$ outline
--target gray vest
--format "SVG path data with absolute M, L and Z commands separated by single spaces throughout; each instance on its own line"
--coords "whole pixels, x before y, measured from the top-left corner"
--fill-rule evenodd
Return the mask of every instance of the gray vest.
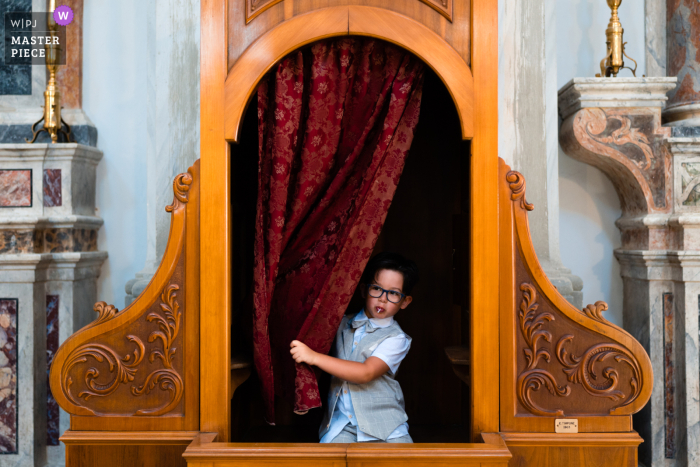
M 348 382 L 348 386 L 359 430 L 374 437 L 384 440 L 399 426 L 408 420 L 405 410 L 403 394 L 399 384 L 389 371 L 375 380 L 365 384 L 356 384 Z M 390 337 L 394 337 L 404 333 L 395 320 L 389 327 L 370 329 L 370 322 L 367 323 L 366 334 L 352 352 L 354 329 L 347 323 L 353 318 L 345 316 L 342 321 L 336 336 L 335 356 L 342 359 L 359 362 L 364 362 L 373 352 L 381 342 Z M 324 419 L 319 432 L 322 438 L 329 429 L 331 419 L 340 394 L 343 380 L 332 376 L 329 401 Z M 406 335 L 410 345 L 411 338 Z

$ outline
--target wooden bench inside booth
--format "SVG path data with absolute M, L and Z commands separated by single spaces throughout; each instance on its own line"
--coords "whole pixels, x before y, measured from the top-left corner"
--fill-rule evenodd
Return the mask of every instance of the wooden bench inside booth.
M 201 47 L 201 160 L 174 180 L 171 228 L 164 257 L 149 286 L 122 312 L 102 302 L 95 304 L 98 319 L 66 340 L 54 357 L 49 383 L 56 401 L 71 417 L 70 429 L 63 436 L 67 467 L 142 465 L 155 466 L 378 466 L 402 464 L 413 466 L 492 465 L 518 467 L 549 465 L 586 466 L 603 465 L 636 466 L 636 448 L 642 440 L 632 427 L 632 416 L 649 401 L 653 377 L 647 353 L 632 336 L 604 319 L 602 301 L 578 311 L 560 295 L 542 270 L 530 239 L 525 179 L 498 158 L 497 1 L 368 0 L 335 2 L 298 0 L 209 0 L 202 2 Z M 365 36 L 397 44 L 423 61 L 427 67 L 422 122 L 375 250 L 398 249 L 425 267 L 414 305 L 396 318 L 415 341 L 397 376 L 404 391 L 414 444 L 315 444 L 318 414 L 282 417 L 287 429 L 266 428 L 259 409 L 259 393 L 244 321 L 252 260 L 250 253 L 251 176 L 257 173 L 254 95 L 258 83 L 283 56 L 315 41 L 338 36 Z M 555 424 L 562 419 L 576 421 L 578 433 L 556 433 Z

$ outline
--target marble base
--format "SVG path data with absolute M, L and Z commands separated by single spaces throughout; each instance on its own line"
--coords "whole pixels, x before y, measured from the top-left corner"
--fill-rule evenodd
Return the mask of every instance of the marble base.
M 95 318 L 92 307 L 96 300 L 96 283 L 102 264 L 107 257 L 107 252 L 83 252 L 76 253 L 0 255 L 0 297 L 17 299 L 19 307 L 17 328 L 18 356 L 18 399 L 17 403 L 18 415 L 18 453 L 0 455 L 0 466 L 30 466 L 61 465 L 65 457 L 65 446 L 47 446 L 47 357 L 46 352 L 47 330 L 47 295 L 58 297 L 58 330 L 60 343 Z M 69 416 L 62 410 L 59 416 L 59 430 L 62 434 L 69 426 Z
M 566 268 L 562 265 L 558 267 L 554 267 L 548 264 L 541 264 L 548 278 L 557 289 L 560 294 L 575 307 L 580 310 L 583 308 L 583 282 L 581 278 L 573 274 L 570 269 Z
M 43 110 L 40 105 L 36 106 L 29 106 L 25 105 L 17 106 L 4 105 L 0 98 L 0 144 L 21 144 L 26 143 L 25 139 L 32 140 L 32 126 L 43 116 Z M 97 143 L 97 131 L 95 126 L 82 109 L 62 109 L 62 118 L 71 128 L 71 132 L 76 143 L 87 146 L 95 147 Z M 50 143 L 50 137 L 43 131 L 34 144 Z
M 93 305 L 96 301 L 97 278 L 108 253 L 97 251 L 97 233 L 103 222 L 95 213 L 95 175 L 102 153 L 93 147 L 77 144 L 0 144 L 0 172 L 16 170 L 30 171 L 32 177 L 17 182 L 26 184 L 32 201 L 27 207 L 11 206 L 0 209 L 0 298 L 15 298 L 18 303 L 17 344 L 18 349 L 17 370 L 17 431 L 18 453 L 0 455 L 0 466 L 57 466 L 65 464 L 65 446 L 55 445 L 57 436 L 69 428 L 69 415 L 57 409 L 48 396 L 48 363 L 58 345 L 94 319 Z M 0 399 L 2 395 L 2 356 L 0 356 Z M 0 185 L 0 199 L 4 192 Z
M 698 309 L 700 294 L 700 252 L 631 250 L 616 250 L 615 254 L 620 263 L 624 286 L 624 327 L 644 346 L 650 357 L 654 374 L 654 387 L 649 404 L 639 413 L 634 416 L 634 427 L 646 441 L 639 447 L 639 461 L 647 466 L 681 466 L 700 465 L 700 402 L 697 397 L 699 384 L 698 333 Z M 664 309 L 664 299 L 671 305 L 668 311 Z
M 20 144 L 32 140 L 32 125 L 0 125 L 0 143 Z M 84 145 L 96 147 L 97 143 L 97 131 L 95 127 L 86 125 L 79 125 L 75 126 L 71 126 L 71 134 L 74 142 Z M 51 143 L 50 135 L 43 131 L 37 138 L 35 143 Z M 60 134 L 60 142 L 66 142 Z

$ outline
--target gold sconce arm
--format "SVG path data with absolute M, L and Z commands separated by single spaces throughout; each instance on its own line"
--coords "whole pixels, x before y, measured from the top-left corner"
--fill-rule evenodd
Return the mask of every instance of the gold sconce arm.
M 637 62 L 626 54 L 625 47 L 627 43 L 623 41 L 624 30 L 619 19 L 618 10 L 623 0 L 607 0 L 607 4 L 611 9 L 611 16 L 610 21 L 606 30 L 606 39 L 607 53 L 600 64 L 601 73 L 595 75 L 598 77 L 616 77 L 621 70 L 626 68 L 630 70 L 636 78 Z M 623 57 L 626 57 L 635 63 L 634 69 L 625 66 Z
M 44 109 L 43 116 L 31 126 L 33 135 L 31 141 L 25 139 L 29 144 L 34 143 L 41 132 L 45 131 L 50 135 L 52 143 L 57 143 L 59 133 L 64 135 L 67 142 L 71 142 L 73 140 L 70 127 L 61 117 L 60 95 L 56 80 L 56 75 L 60 61 L 62 45 L 54 43 L 53 39 L 44 46 L 46 57 L 46 65 L 49 72 L 49 78 L 46 89 L 44 93 Z M 51 37 L 58 37 L 58 26 L 53 17 L 53 13 L 56 7 L 56 0 L 50 0 L 47 22 L 48 32 Z M 43 127 L 36 129 L 42 121 L 43 121 Z M 62 128 L 65 124 L 65 130 Z

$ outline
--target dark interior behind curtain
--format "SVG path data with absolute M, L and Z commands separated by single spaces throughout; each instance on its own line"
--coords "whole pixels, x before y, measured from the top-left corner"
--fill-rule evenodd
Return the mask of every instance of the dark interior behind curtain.
M 290 342 L 296 338 L 318 352 L 328 353 L 338 326 L 376 242 L 399 180 L 419 116 L 424 63 L 404 50 L 379 40 L 359 38 L 323 40 L 285 57 L 261 83 L 258 90 L 259 162 L 255 249 L 253 342 L 255 364 L 262 387 L 267 421 L 274 424 L 274 395 L 294 400 L 295 413 L 303 413 L 322 404 L 314 371 L 307 366 L 295 364 L 289 353 Z

